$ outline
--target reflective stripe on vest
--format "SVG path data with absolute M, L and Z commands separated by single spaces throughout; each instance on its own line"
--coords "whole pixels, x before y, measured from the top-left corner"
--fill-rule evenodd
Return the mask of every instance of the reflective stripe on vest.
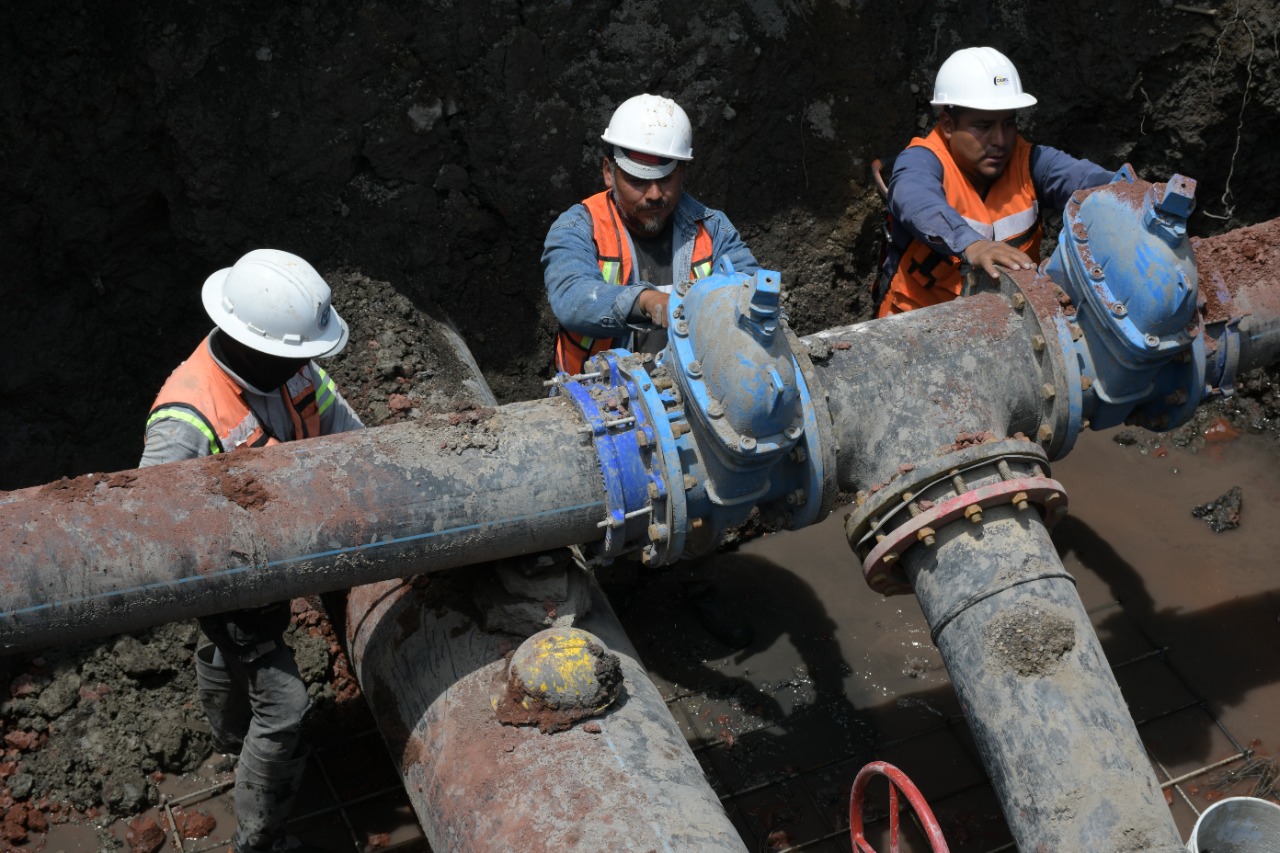
M 630 242 L 614 205 L 611 193 L 605 190 L 582 201 L 591 216 L 598 263 L 605 283 L 623 285 L 630 281 L 632 264 Z M 586 359 L 613 346 L 613 338 L 594 338 L 573 333 L 560 325 L 555 346 L 555 362 L 557 370 L 573 374 L 581 373 Z M 700 220 L 697 224 L 689 278 L 696 279 L 710 275 L 713 264 L 713 240 Z
M 280 442 L 255 415 L 245 399 L 243 389 L 213 360 L 207 337 L 189 358 L 170 375 L 157 397 L 147 421 L 147 427 L 160 420 L 175 419 L 195 427 L 209 441 L 209 454 L 228 452 L 243 446 L 258 447 Z M 288 380 L 279 392 L 292 422 L 294 439 L 320 435 L 320 413 L 334 402 L 336 392 L 330 376 L 317 366 L 309 364 Z M 309 373 L 312 367 L 317 373 L 319 392 Z
M 952 158 L 937 127 L 927 137 L 913 139 L 909 147 L 925 147 L 935 154 L 943 169 L 943 188 L 947 201 L 983 239 L 1006 242 L 1025 253 L 1038 263 L 1041 233 L 1038 204 L 1030 171 L 1031 144 L 1019 136 L 1006 169 L 991 186 L 984 200 Z M 939 254 L 921 241 L 912 239 L 902 252 L 878 314 L 884 316 L 947 301 L 959 295 L 961 289 L 960 258 Z

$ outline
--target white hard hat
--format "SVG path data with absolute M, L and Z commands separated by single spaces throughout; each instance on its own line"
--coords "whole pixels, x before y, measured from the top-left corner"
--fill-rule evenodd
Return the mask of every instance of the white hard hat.
M 1036 98 L 1023 92 L 1019 74 L 1011 61 L 992 47 L 975 47 L 957 50 L 941 65 L 936 78 L 932 106 L 946 105 L 992 111 L 998 111 L 1028 107 L 1036 103 Z
M 656 95 L 642 94 L 628 99 L 615 110 L 601 140 L 614 146 L 614 160 L 628 173 L 644 179 L 653 180 L 665 177 L 675 169 L 677 161 L 688 161 L 693 159 L 691 124 L 684 110 L 673 100 Z
M 217 271 L 206 280 L 202 292 L 204 307 L 219 329 L 246 346 L 269 355 L 302 359 L 335 355 L 346 345 L 349 328 L 332 307 L 330 287 L 312 266 L 296 255 L 272 249 L 257 249 L 245 255 L 231 267 Z

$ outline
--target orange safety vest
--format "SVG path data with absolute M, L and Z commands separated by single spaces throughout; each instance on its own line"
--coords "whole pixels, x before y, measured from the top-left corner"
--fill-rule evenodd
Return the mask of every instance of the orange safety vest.
M 593 226 L 593 237 L 602 276 L 607 283 L 623 286 L 630 281 L 632 268 L 631 245 L 609 191 L 605 190 L 582 201 L 591 215 Z M 597 338 L 576 334 L 560 326 L 555 347 L 555 362 L 557 370 L 571 374 L 581 373 L 586 359 L 612 347 L 613 338 Z M 713 248 L 711 238 L 703 223 L 698 221 L 689 276 L 690 280 L 705 277 L 711 273 Z
M 991 186 L 984 199 L 967 179 L 953 159 L 937 127 L 927 137 L 913 139 L 909 146 L 924 146 L 935 154 L 943 167 L 943 187 L 947 201 L 984 239 L 1006 242 L 1025 253 L 1038 263 L 1042 231 L 1037 200 L 1030 170 L 1031 145 L 1019 135 L 1012 155 L 1004 171 Z M 939 254 L 922 241 L 913 238 L 902 252 L 877 316 L 882 317 L 948 301 L 960 295 L 962 283 L 960 269 L 961 257 Z
M 148 419 L 147 426 L 166 418 L 184 421 L 199 430 L 209 440 L 209 454 L 229 452 L 243 446 L 258 447 L 281 443 L 280 439 L 270 433 L 253 412 L 244 397 L 244 391 L 215 361 L 209 349 L 210 341 L 206 338 L 189 358 L 173 371 L 159 392 Z M 293 423 L 294 439 L 318 436 L 321 431 L 320 415 L 335 399 L 334 385 L 328 374 L 312 362 L 305 366 L 278 390 Z

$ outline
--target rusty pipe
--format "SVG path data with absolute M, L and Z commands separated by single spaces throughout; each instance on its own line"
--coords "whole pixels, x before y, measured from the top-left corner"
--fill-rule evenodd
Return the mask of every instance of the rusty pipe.
M 427 423 L 413 422 L 108 475 L 94 474 L 0 495 L 0 649 L 9 652 L 33 649 L 407 575 L 426 563 L 433 571 L 599 539 L 604 509 L 598 467 L 576 412 L 562 400 L 549 399 L 488 410 L 455 412 Z
M 411 803 L 433 849 L 550 851 L 651 850 L 695 850 L 710 853 L 745 853 L 746 848 L 604 596 L 592 580 L 591 612 L 574 624 L 600 638 L 621 660 L 626 696 L 597 717 L 556 733 L 543 733 L 538 727 L 503 725 L 493 710 L 503 686 L 506 657 L 522 638 L 483 630 L 470 614 L 473 609 L 464 592 L 445 575 L 434 574 L 412 582 L 388 581 L 351 590 L 349 631 L 352 662 L 391 754 L 397 758 Z

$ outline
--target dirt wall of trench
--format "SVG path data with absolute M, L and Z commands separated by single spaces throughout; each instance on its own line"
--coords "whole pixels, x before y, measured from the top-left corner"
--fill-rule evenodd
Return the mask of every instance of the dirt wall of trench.
M 80 473 L 133 467 L 141 450 L 143 422 L 156 389 L 209 326 L 197 297 L 204 276 L 258 246 L 285 248 L 305 256 L 335 283 L 339 308 L 353 324 L 353 347 L 335 362 L 339 377 L 366 390 L 357 402 L 386 417 L 389 397 L 430 379 L 431 363 L 411 332 L 423 313 L 453 318 L 502 400 L 538 395 L 555 326 L 546 306 L 539 263 L 542 240 L 556 213 L 598 188 L 598 135 L 618 101 L 642 90 L 674 96 L 694 119 L 696 156 L 686 186 L 706 203 L 726 209 L 764 265 L 781 270 L 792 324 L 803 333 L 863 318 L 878 248 L 879 203 L 867 179 L 870 160 L 894 153 L 927 124 L 932 77 L 941 59 L 960 46 L 991 43 L 1010 55 L 1040 104 L 1022 118 L 1026 135 L 1113 167 L 1130 160 L 1142 177 L 1161 181 L 1175 171 L 1198 178 L 1200 205 L 1192 231 L 1206 235 L 1280 215 L 1280 161 L 1268 154 L 1280 125 L 1276 6 L 1264 0 L 1219 3 L 1204 15 L 1162 1 L 1143 4 L 829 0 L 558 2 L 327 2 L 199 4 L 185 0 L 139 3 L 11 3 L 0 15 L 0 232 L 4 329 L 0 339 L 0 488 L 17 488 Z

